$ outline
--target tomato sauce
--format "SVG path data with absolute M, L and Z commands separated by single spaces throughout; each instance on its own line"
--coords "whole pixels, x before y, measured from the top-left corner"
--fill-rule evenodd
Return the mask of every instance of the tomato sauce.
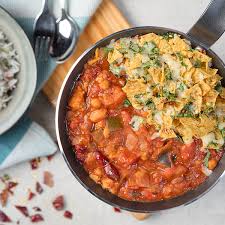
M 145 117 L 145 112 L 123 104 L 126 98 L 126 96 L 122 89 L 125 83 L 125 77 L 118 78 L 109 71 L 109 66 L 106 60 L 101 60 L 91 65 L 86 64 L 84 71 L 76 85 L 69 100 L 67 115 L 68 135 L 77 158 L 93 180 L 112 193 L 117 195 L 122 198 L 133 201 L 156 201 L 173 198 L 195 188 L 205 181 L 207 177 L 203 171 L 204 159 L 206 154 L 202 149 L 202 144 L 201 140 L 195 139 L 191 144 L 185 144 L 177 138 L 165 140 L 154 136 L 156 132 L 155 128 L 146 124 L 142 124 L 137 131 L 133 130 L 130 124 L 131 118 L 135 115 L 140 115 Z M 209 158 L 217 163 L 223 154 L 212 151 L 211 158 Z M 164 163 L 160 159 L 162 155 L 166 155 L 168 163 Z

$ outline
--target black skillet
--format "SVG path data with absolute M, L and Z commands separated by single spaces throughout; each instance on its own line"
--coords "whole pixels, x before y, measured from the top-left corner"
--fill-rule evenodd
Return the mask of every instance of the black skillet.
M 177 33 L 191 42 L 193 47 L 199 46 L 206 50 L 207 54 L 213 59 L 213 67 L 218 68 L 220 74 L 223 78 L 222 84 L 224 87 L 225 71 L 225 67 L 222 61 L 210 48 L 224 32 L 225 28 L 225 0 L 213 0 L 204 13 L 194 26 L 186 34 L 179 31 L 166 28 L 150 26 L 131 28 L 114 33 L 101 40 L 83 53 L 74 64 L 67 75 L 61 88 L 58 100 L 56 114 L 56 131 L 60 150 L 69 168 L 78 181 L 90 192 L 98 198 L 109 204 L 129 211 L 142 212 L 154 212 L 188 204 L 198 199 L 211 189 L 222 177 L 224 175 L 225 165 L 225 153 L 218 165 L 206 181 L 193 191 L 189 191 L 183 195 L 169 200 L 154 202 L 133 202 L 122 199 L 110 193 L 94 182 L 88 175 L 81 164 L 77 161 L 68 138 L 65 119 L 66 115 L 67 102 L 70 96 L 71 92 L 83 69 L 86 62 L 94 55 L 95 49 L 109 44 L 110 40 L 125 37 L 140 35 L 152 32 L 158 34 L 162 34 L 168 32 L 172 32 Z

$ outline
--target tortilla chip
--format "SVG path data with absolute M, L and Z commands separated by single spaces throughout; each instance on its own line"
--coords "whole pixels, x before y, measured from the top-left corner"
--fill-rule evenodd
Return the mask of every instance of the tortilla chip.
M 216 75 L 209 77 L 204 81 L 212 88 L 214 88 L 218 82 L 223 78 L 217 74 Z
M 211 90 L 208 92 L 207 93 L 203 98 L 203 102 L 207 105 L 206 106 L 214 107 L 215 105 L 216 100 L 218 96 L 218 92 L 214 90 Z
M 165 54 L 163 53 L 167 53 L 172 54 L 173 52 L 172 48 L 169 44 L 165 39 L 163 39 L 159 41 L 158 46 L 158 47 L 160 51 L 160 53 Z
M 197 59 L 201 61 L 202 62 L 204 62 L 209 63 L 212 59 L 210 57 L 203 53 L 197 50 L 196 49 L 193 53 L 193 59 Z
M 115 48 L 113 52 L 109 52 L 108 55 L 108 62 L 111 63 L 112 63 L 118 59 L 123 57 L 123 55 L 117 50 Z
M 193 135 L 192 130 L 188 127 L 183 126 L 185 125 L 179 124 L 176 128 L 177 132 L 181 135 L 183 140 L 185 143 L 189 143 L 193 141 L 192 140 Z
M 130 64 L 129 65 L 130 69 L 134 69 L 140 67 L 142 63 L 142 55 L 138 53 L 139 54 L 134 55 L 136 56 L 131 60 L 130 59 Z
M 200 137 L 205 135 L 214 130 L 216 126 L 216 121 L 215 119 L 211 117 L 207 117 L 206 115 L 201 115 L 201 117 L 199 118 L 180 118 L 179 120 L 182 125 L 190 130 L 191 130 L 193 136 Z
M 164 99 L 162 98 L 153 97 L 152 99 L 156 107 L 156 109 L 160 111 L 163 110 L 164 106 Z
M 166 127 L 162 127 L 160 130 L 159 134 L 161 138 L 166 138 L 164 139 L 173 138 L 177 137 L 174 131 L 172 131 L 174 130 Z
M 145 42 L 153 42 L 157 45 L 158 45 L 161 39 L 160 36 L 156 35 L 158 34 L 152 33 L 148 33 L 150 34 L 143 35 L 141 36 L 140 41 L 140 45 L 144 45 Z
M 172 46 L 173 52 L 174 52 L 177 53 L 175 52 L 185 51 L 190 49 L 190 45 L 186 44 L 188 43 L 183 40 L 185 39 L 181 39 L 178 35 L 175 35 L 174 38 L 173 38 L 169 40 L 169 44 Z
M 199 85 L 202 91 L 202 96 L 203 96 L 211 90 L 211 87 L 203 81 L 201 81 L 200 80 Z
M 152 78 L 155 84 L 163 84 L 165 80 L 165 76 L 163 72 L 162 74 L 162 69 L 160 68 L 150 67 L 148 70 L 148 71 Z
M 125 86 L 122 88 L 125 93 L 126 93 L 127 97 L 131 103 L 133 107 L 137 109 L 141 109 L 142 108 L 141 104 L 137 101 L 137 98 L 135 98 L 136 95 L 141 94 L 146 94 L 146 91 L 147 85 L 142 82 L 142 81 L 138 79 L 136 80 L 128 80 Z
M 183 79 L 186 85 L 191 86 L 193 82 L 192 79 L 192 75 L 195 71 L 195 68 L 191 68 L 191 69 L 183 74 Z

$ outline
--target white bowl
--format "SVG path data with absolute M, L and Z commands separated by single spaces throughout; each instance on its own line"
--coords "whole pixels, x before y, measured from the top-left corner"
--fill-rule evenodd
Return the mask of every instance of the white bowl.
M 22 29 L 18 24 L 5 10 L 0 7 L 0 28 L 6 35 L 10 42 L 12 42 L 19 56 L 18 58 L 21 65 L 20 67 L 20 71 L 17 75 L 18 80 L 17 87 L 12 91 L 13 98 L 8 104 L 6 108 L 0 111 L 0 135 L 2 134 L 14 125 L 24 113 L 28 107 L 32 99 L 35 90 L 37 78 L 37 72 L 36 63 L 32 47 L 26 35 Z

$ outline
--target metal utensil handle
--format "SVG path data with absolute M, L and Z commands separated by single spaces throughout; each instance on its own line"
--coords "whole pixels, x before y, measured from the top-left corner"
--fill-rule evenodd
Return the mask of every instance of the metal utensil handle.
M 60 0 L 60 6 L 62 10 L 64 9 L 67 13 L 68 7 L 68 0 Z
M 48 0 L 43 0 L 42 5 L 42 11 L 45 12 L 43 11 L 48 11 Z
M 225 30 L 225 0 L 212 0 L 209 5 L 208 7 L 203 14 L 199 19 L 187 33 L 187 35 L 199 42 L 203 44 L 206 48 L 210 48 L 219 38 L 224 32 Z

